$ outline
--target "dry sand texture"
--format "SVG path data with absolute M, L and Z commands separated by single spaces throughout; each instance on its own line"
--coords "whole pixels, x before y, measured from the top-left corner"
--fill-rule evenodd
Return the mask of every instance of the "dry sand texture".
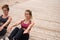
M 60 40 L 60 0 L 26 0 L 26 1 L 25 0 L 22 1 L 22 0 L 16 0 L 16 1 L 14 0 L 13 1 L 11 0 L 11 1 L 7 2 L 8 0 L 6 0 L 6 2 L 5 2 L 5 0 L 2 1 L 2 0 L 0 0 L 0 6 L 1 6 L 1 3 L 3 5 L 4 3 L 8 3 L 10 5 L 10 16 L 12 16 L 13 17 L 13 20 L 11 24 L 17 21 L 20 20 L 24 18 L 24 12 L 26 9 L 29 9 L 32 10 L 33 13 L 33 19 L 35 21 L 35 26 L 32 29 L 30 34 L 30 40 Z M 0 10 L 0 14 L 2 14 L 2 11 Z M 25 2 L 24 1 L 25 1 Z M 21 3 L 20 2 L 21 2 Z M 13 5 L 14 4 L 14 5 Z

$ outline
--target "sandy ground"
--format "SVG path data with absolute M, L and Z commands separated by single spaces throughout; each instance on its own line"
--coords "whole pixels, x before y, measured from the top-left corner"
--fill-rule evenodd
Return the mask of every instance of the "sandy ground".
M 21 3 L 18 1 L 17 2 L 15 1 L 16 2 L 12 1 L 11 5 L 9 2 L 10 8 L 10 14 L 9 12 L 10 16 L 12 16 L 13 19 L 11 24 L 10 25 L 18 21 L 18 20 L 22 20 L 24 17 L 24 12 L 27 8 L 28 9 L 32 10 L 33 14 L 33 20 L 35 23 L 35 24 L 31 31 L 30 36 L 30 40 L 60 40 L 60 0 L 28 0 L 24 2 L 22 0 Z M 3 4 L 2 1 L 0 1 L 1 3 L 0 4 L 4 5 Z M 1 15 L 2 13 L 2 11 L 0 10 Z M 4 0 L 4 2 L 5 2 L 5 1 Z M 13 6 L 13 4 L 14 4 L 14 5 Z

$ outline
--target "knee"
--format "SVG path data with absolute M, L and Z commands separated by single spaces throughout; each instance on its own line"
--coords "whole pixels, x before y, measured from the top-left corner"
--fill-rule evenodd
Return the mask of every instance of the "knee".
M 19 30 L 19 28 L 17 27 L 13 30 Z

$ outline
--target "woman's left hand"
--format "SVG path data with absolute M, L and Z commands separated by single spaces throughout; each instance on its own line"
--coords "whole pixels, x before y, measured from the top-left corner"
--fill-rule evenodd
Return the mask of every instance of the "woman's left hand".
M 0 27 L 0 31 L 2 31 L 3 27 Z
M 23 33 L 24 34 L 29 33 L 26 29 Z

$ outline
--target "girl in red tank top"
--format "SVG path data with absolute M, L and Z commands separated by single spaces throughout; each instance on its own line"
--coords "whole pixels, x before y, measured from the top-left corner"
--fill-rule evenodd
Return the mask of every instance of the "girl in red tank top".
M 34 24 L 35 23 L 31 21 L 32 17 L 32 12 L 30 10 L 26 10 L 25 13 L 25 20 L 23 20 L 20 22 L 18 22 L 13 25 L 8 29 L 12 29 L 11 28 L 18 25 L 21 24 L 21 28 L 19 29 L 20 28 L 15 28 L 12 32 L 10 36 L 9 35 L 9 40 L 14 40 L 12 39 L 17 40 L 28 40 L 29 38 L 29 33 L 31 28 L 32 28 Z
M 26 20 L 22 20 L 24 21 L 21 21 L 21 27 L 24 28 L 28 28 L 28 27 L 31 23 L 31 22 L 30 20 L 28 24 L 27 22 L 27 24 L 23 22 Z

